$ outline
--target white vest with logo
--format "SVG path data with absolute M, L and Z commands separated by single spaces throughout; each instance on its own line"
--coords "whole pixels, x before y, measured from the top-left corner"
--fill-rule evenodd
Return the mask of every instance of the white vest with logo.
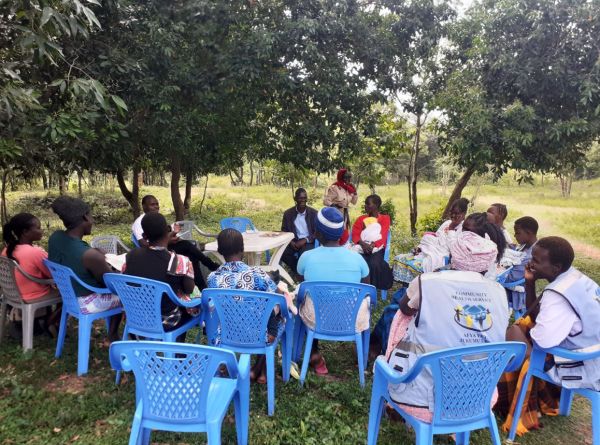
M 500 284 L 485 278 L 480 273 L 460 271 L 443 271 L 422 274 L 421 278 L 419 311 L 410 323 L 407 334 L 392 352 L 389 363 L 397 372 L 406 373 L 422 354 L 439 350 L 477 344 L 504 341 L 509 318 L 506 292 Z M 416 379 L 407 384 L 389 385 L 391 399 L 398 403 L 434 410 L 433 387 L 433 380 L 430 372 L 425 367 Z
M 567 300 L 581 322 L 583 329 L 579 332 L 568 336 L 558 347 L 581 352 L 591 352 L 600 350 L 600 288 L 597 283 L 576 269 L 571 267 L 568 271 L 564 272 L 545 288 L 543 292 L 553 291 L 559 294 Z M 600 358 L 583 362 L 579 361 L 572 361 L 554 356 L 555 366 L 549 371 L 549 375 L 559 384 L 567 388 L 588 388 L 600 391 Z

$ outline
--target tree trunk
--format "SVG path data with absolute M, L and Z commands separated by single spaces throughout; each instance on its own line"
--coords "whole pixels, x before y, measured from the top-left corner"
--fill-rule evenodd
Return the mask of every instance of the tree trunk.
M 201 216 L 203 206 L 206 196 L 209 175 L 207 173 L 205 183 L 203 194 L 199 207 L 199 213 Z
M 189 214 L 189 210 L 191 205 L 192 193 L 192 188 L 194 176 L 192 171 L 190 169 L 186 171 L 185 195 L 183 205 L 184 203 L 184 209 L 186 214 Z
M 136 218 L 140 215 L 139 188 L 139 184 L 138 179 L 140 172 L 139 167 L 134 167 L 133 172 L 132 191 L 128 190 L 125 180 L 124 175 L 122 170 L 117 171 L 116 176 L 118 185 L 120 190 L 122 194 L 129 204 L 132 210 L 133 217 Z
M 82 171 L 78 170 L 77 172 L 78 182 L 78 195 L 81 199 L 83 197 L 82 188 Z
M 171 197 L 175 214 L 176 221 L 184 220 L 184 212 L 185 214 L 184 204 L 181 198 L 179 187 L 181 176 L 181 160 L 178 155 L 174 154 L 171 160 L 171 183 L 170 185 Z
M 443 215 L 444 220 L 449 218 L 449 216 L 452 204 L 455 200 L 460 198 L 464 189 L 468 183 L 475 171 L 475 166 L 471 166 L 467 168 L 461 177 L 456 184 L 449 198 L 444 210 Z
M 420 138 L 423 124 L 421 114 L 417 114 L 415 139 L 410 156 L 408 183 L 409 208 L 410 210 L 410 229 L 413 237 L 417 235 L 417 230 L 416 226 L 418 214 L 417 204 L 418 206 L 417 195 L 417 163 L 420 146 Z
M 49 186 L 48 176 L 47 175 L 45 169 L 42 169 L 41 174 L 43 184 L 43 188 L 44 190 L 48 190 Z
M 250 180 L 249 185 L 251 186 L 253 185 L 254 175 L 253 162 L 251 159 L 249 163 L 250 175 Z
M 66 191 L 66 183 L 65 178 L 64 176 L 59 174 L 59 195 L 64 195 Z
M 8 218 L 6 198 L 6 186 L 10 170 L 5 169 L 2 174 L 2 180 L 0 192 L 0 219 L 2 226 L 8 222 Z

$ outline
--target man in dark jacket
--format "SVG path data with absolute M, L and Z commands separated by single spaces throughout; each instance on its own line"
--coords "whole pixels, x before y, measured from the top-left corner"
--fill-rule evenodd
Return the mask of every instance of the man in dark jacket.
M 303 188 L 298 188 L 295 192 L 294 196 L 295 206 L 285 211 L 283 215 L 281 231 L 294 233 L 294 238 L 287 247 L 282 257 L 282 261 L 291 269 L 293 273 L 297 273 L 297 265 L 299 257 L 302 253 L 315 247 L 315 220 L 318 213 L 314 208 L 307 206 L 307 191 Z

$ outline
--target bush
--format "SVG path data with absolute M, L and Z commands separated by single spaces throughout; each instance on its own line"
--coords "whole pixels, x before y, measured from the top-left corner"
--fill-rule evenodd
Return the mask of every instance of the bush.
M 243 202 L 240 200 L 230 198 L 222 196 L 207 196 L 202 209 L 202 219 L 212 221 L 218 221 L 225 217 L 239 216 L 244 207 Z M 194 219 L 200 219 L 200 204 L 201 200 L 196 201 L 193 201 L 190 210 L 190 216 Z
M 396 210 L 391 198 L 387 198 L 382 204 L 380 208 L 380 213 L 389 215 L 391 222 L 392 226 L 393 225 L 395 220 L 396 214 Z
M 443 217 L 444 206 L 439 207 L 419 218 L 417 225 L 418 229 L 421 233 L 424 232 L 435 232 L 439 227 L 443 221 Z

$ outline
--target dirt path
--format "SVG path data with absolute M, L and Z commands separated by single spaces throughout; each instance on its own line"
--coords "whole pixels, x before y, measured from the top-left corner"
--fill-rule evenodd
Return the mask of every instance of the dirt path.
M 594 246 L 590 245 L 586 243 L 575 240 L 570 240 L 571 244 L 578 255 L 584 256 L 592 259 L 600 261 L 600 249 Z

